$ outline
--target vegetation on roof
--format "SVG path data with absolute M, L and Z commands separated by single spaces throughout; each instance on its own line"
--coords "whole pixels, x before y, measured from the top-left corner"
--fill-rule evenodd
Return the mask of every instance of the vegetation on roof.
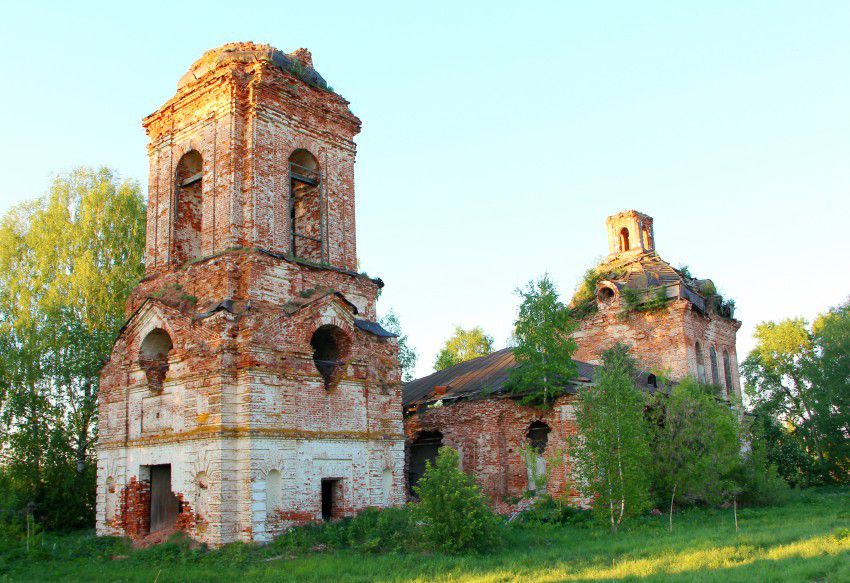
M 572 315 L 575 319 L 580 320 L 596 312 L 598 308 L 596 300 L 596 292 L 598 284 L 604 280 L 611 280 L 622 277 L 622 271 L 613 269 L 604 269 L 604 264 L 600 264 L 595 267 L 591 268 L 586 271 L 580 284 L 569 304 L 569 308 Z
M 586 271 L 569 305 L 572 316 L 577 320 L 581 320 L 596 312 L 598 308 L 596 295 L 599 284 L 606 280 L 622 280 L 626 274 L 623 269 L 612 268 L 604 262 Z M 682 265 L 674 269 L 688 288 L 706 298 L 707 308 L 721 317 L 733 319 L 735 311 L 735 301 L 722 295 L 711 280 L 699 280 L 692 275 L 688 266 Z M 664 285 L 643 289 L 636 287 L 620 287 L 621 306 L 626 313 L 654 311 L 663 308 L 668 305 L 671 299 L 667 297 Z
M 292 75 L 311 86 L 328 92 L 335 93 L 334 89 L 320 76 L 316 74 L 311 74 L 311 70 L 303 65 L 299 60 L 290 57 L 288 70 Z
M 665 286 L 659 286 L 659 287 L 642 290 L 634 288 L 622 288 L 620 291 L 623 309 L 628 313 L 635 312 L 646 312 L 653 311 L 665 308 L 668 304 L 671 298 L 667 298 Z

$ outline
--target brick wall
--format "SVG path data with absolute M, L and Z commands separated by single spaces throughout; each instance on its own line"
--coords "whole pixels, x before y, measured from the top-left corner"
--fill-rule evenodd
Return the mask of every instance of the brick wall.
M 599 365 L 601 353 L 618 342 L 628 345 L 632 354 L 646 371 L 664 373 L 674 380 L 680 380 L 688 375 L 699 378 L 696 344 L 701 347 L 705 369 L 705 380 L 710 383 L 711 379 L 709 350 L 713 345 L 718 356 L 718 370 L 721 389 L 729 395 L 740 398 L 741 390 L 736 348 L 736 334 L 741 322 L 709 314 L 698 313 L 687 300 L 682 299 L 672 302 L 663 309 L 647 312 L 624 312 L 618 304 L 608 305 L 601 303 L 599 311 L 585 318 L 574 335 L 578 347 L 574 359 Z M 723 357 L 724 352 L 729 354 L 730 375 L 732 383 L 731 391 L 727 388 Z
M 548 477 L 546 488 L 549 493 L 558 498 L 566 498 L 576 504 L 583 503 L 573 486 L 569 439 L 576 429 L 572 395 L 559 398 L 551 409 L 544 410 L 523 406 L 509 398 L 493 398 L 465 401 L 420 410 L 405 420 L 408 455 L 407 466 L 409 470 L 410 445 L 424 432 L 441 432 L 444 445 L 458 449 L 462 469 L 475 478 L 498 512 L 511 512 L 530 488 L 529 460 L 523 449 L 529 445 L 528 430 L 535 421 L 543 422 L 551 429 L 543 456 Z
M 321 518 L 321 479 L 339 479 L 335 517 L 370 507 L 404 503 L 404 458 L 400 376 L 396 339 L 379 337 L 356 327 L 355 319 L 375 320 L 375 302 L 382 283 L 352 271 L 356 265 L 353 176 L 354 138 L 360 126 L 342 97 L 300 81 L 271 61 L 281 55 L 269 47 L 243 43 L 209 51 L 194 65 L 173 98 L 143 122 L 149 136 L 150 173 L 146 276 L 127 301 L 127 321 L 100 376 L 97 532 L 143 537 L 150 527 L 150 465 L 171 465 L 171 490 L 181 503 L 175 526 L 212 545 L 238 540 L 265 540 L 289 525 Z M 300 261 L 290 255 L 288 159 L 298 148 L 308 149 L 318 162 L 320 205 L 309 208 L 322 240 L 321 254 Z M 327 326 L 344 347 L 329 384 L 314 360 L 313 334 Z M 152 360 L 140 349 L 149 334 L 170 339 L 172 349 Z M 200 165 L 201 181 L 193 172 Z

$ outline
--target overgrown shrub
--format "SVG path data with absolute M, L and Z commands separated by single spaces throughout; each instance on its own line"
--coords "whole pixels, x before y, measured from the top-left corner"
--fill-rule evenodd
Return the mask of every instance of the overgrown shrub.
M 744 439 L 747 447 L 741 457 L 741 462 L 733 477 L 738 486 L 738 495 L 743 502 L 754 504 L 774 504 L 783 501 L 788 491 L 788 485 L 780 476 L 775 465 L 771 460 L 769 454 L 769 444 L 761 433 L 759 424 L 745 423 L 744 432 Z
M 367 509 L 352 517 L 348 517 L 337 521 L 312 524 L 291 528 L 279 537 L 272 545 L 302 550 L 317 549 L 350 549 L 369 553 L 378 552 L 414 550 L 422 546 L 421 536 L 415 524 L 414 514 L 410 506 L 399 508 Z
M 450 553 L 493 548 L 501 541 L 501 522 L 487 504 L 483 494 L 472 478 L 459 469 L 459 457 L 456 450 L 443 446 L 439 451 L 435 465 L 426 462 L 426 470 L 414 489 L 420 500 L 414 508 L 414 514 L 422 524 L 422 532 L 426 543 L 433 548 Z
M 642 290 L 631 288 L 622 288 L 620 291 L 624 309 L 628 312 L 639 312 L 652 311 L 664 308 L 668 302 L 665 287 L 659 287 L 654 290 Z
M 730 475 L 740 462 L 740 429 L 735 412 L 726 404 L 716 398 L 714 390 L 688 377 L 672 389 L 669 395 L 660 392 L 655 395 L 652 411 L 652 459 L 653 489 L 659 503 L 698 503 L 717 504 L 727 499 L 736 489 Z
M 525 525 L 588 525 L 592 520 L 591 512 L 568 504 L 562 500 L 554 498 L 550 495 L 544 495 L 537 498 L 532 505 L 517 516 L 515 523 Z
M 822 474 L 814 470 L 815 461 L 802 446 L 800 438 L 794 435 L 787 427 L 783 427 L 775 417 L 763 411 L 764 406 L 755 406 L 751 412 L 752 416 L 749 425 L 749 432 L 753 439 L 763 446 L 766 459 L 769 465 L 774 466 L 780 477 L 791 487 L 804 487 L 822 484 Z

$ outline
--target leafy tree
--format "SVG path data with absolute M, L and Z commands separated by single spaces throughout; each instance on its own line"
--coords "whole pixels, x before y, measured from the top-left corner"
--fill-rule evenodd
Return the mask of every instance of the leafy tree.
M 669 395 L 660 392 L 656 394 L 652 428 L 652 454 L 653 486 L 657 494 L 670 501 L 670 526 L 672 530 L 672 516 L 676 495 L 690 503 L 701 502 L 715 505 L 735 489 L 729 478 L 740 461 L 739 428 L 735 412 L 716 398 L 713 389 L 700 384 L 692 378 L 686 378 L 672 389 Z
M 649 461 L 648 430 L 643 414 L 645 399 L 635 385 L 636 366 L 626 347 L 618 344 L 602 354 L 602 365 L 595 370 L 595 384 L 578 395 L 576 415 L 578 435 L 572 442 L 578 486 L 585 497 L 590 498 L 596 515 L 609 523 L 615 534 L 625 518 L 640 513 L 647 508 L 649 500 L 649 478 L 647 470 Z
M 796 487 L 807 486 L 820 481 L 814 470 L 814 460 L 806 451 L 803 443 L 795 434 L 792 428 L 787 424 L 779 420 L 762 406 L 756 406 L 749 411 L 752 419 L 748 426 L 750 433 L 754 439 L 763 444 L 765 457 L 767 464 L 774 466 L 782 479 L 791 486 Z
M 398 356 L 402 372 L 402 382 L 408 382 L 413 380 L 415 366 L 418 356 L 414 347 L 411 346 L 407 335 L 403 333 L 399 318 L 391 309 L 386 315 L 380 318 L 379 322 L 383 328 L 392 333 L 397 335 L 398 351 Z
M 467 330 L 457 325 L 452 336 L 448 339 L 438 355 L 434 366 L 435 370 L 441 370 L 472 359 L 490 354 L 493 349 L 494 339 L 483 332 L 481 328 L 477 326 Z
M 813 358 L 807 370 L 814 394 L 814 421 L 823 440 L 822 446 L 828 456 L 832 474 L 839 481 L 850 481 L 850 299 L 842 305 L 830 310 L 816 318 L 812 326 Z
M 4 498 L 34 507 L 38 517 L 48 525 L 70 526 L 90 524 L 93 516 L 94 474 L 92 448 L 96 432 L 96 401 L 99 371 L 124 320 L 124 300 L 143 273 L 142 261 L 145 231 L 145 206 L 138 183 L 119 180 L 109 169 L 82 169 L 57 177 L 43 198 L 14 208 L 0 221 L 0 387 L 3 399 L 0 405 L 0 420 L 3 426 L 4 485 L 14 488 Z
M 850 477 L 850 390 L 850 302 L 819 316 L 812 328 L 802 319 L 788 319 L 778 322 L 766 322 L 758 325 L 755 335 L 758 344 L 742 364 L 742 371 L 747 381 L 747 394 L 753 408 L 788 427 L 788 434 L 798 440 L 802 448 L 812 457 L 811 478 L 815 481 L 847 481 Z M 794 472 L 787 469 L 779 469 L 784 476 Z
M 746 445 L 741 460 L 733 474 L 733 479 L 736 484 L 736 492 L 744 500 L 751 503 L 774 503 L 783 497 L 788 488 L 788 484 L 780 476 L 776 465 L 771 458 L 771 450 L 772 444 L 762 431 L 763 426 L 758 423 L 759 419 L 745 419 L 742 428 L 743 441 Z
M 426 471 L 413 489 L 420 499 L 414 510 L 422 523 L 425 538 L 437 549 L 447 552 L 459 552 L 470 549 L 489 549 L 498 542 L 500 533 L 498 520 L 487 504 L 483 494 L 473 479 L 459 469 L 459 457 L 457 451 L 448 447 L 441 447 L 434 466 L 427 460 Z
M 575 328 L 569 309 L 559 300 L 556 288 L 547 274 L 537 281 L 530 282 L 525 289 L 517 290 L 522 300 L 515 326 L 516 345 L 513 352 L 518 367 L 511 370 L 506 386 L 508 390 L 517 395 L 522 403 L 537 406 L 550 406 L 566 389 L 577 373 L 572 357 L 577 345 L 570 335 Z

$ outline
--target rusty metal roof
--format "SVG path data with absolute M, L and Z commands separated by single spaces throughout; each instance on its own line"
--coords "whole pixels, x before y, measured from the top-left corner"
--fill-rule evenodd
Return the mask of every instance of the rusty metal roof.
M 385 329 L 380 323 L 363 319 L 354 318 L 354 324 L 357 328 L 382 338 L 388 338 L 397 337 L 398 335 Z
M 475 359 L 469 360 L 407 383 L 403 386 L 403 403 L 405 407 L 416 405 L 439 399 L 445 401 L 485 398 L 504 394 L 504 386 L 510 372 L 517 366 L 513 354 L 513 349 L 509 347 Z M 575 393 L 579 386 L 592 383 L 596 365 L 575 360 L 577 375 L 567 393 Z M 653 383 L 654 376 L 643 371 L 638 379 L 638 388 L 652 393 L 657 388 Z

